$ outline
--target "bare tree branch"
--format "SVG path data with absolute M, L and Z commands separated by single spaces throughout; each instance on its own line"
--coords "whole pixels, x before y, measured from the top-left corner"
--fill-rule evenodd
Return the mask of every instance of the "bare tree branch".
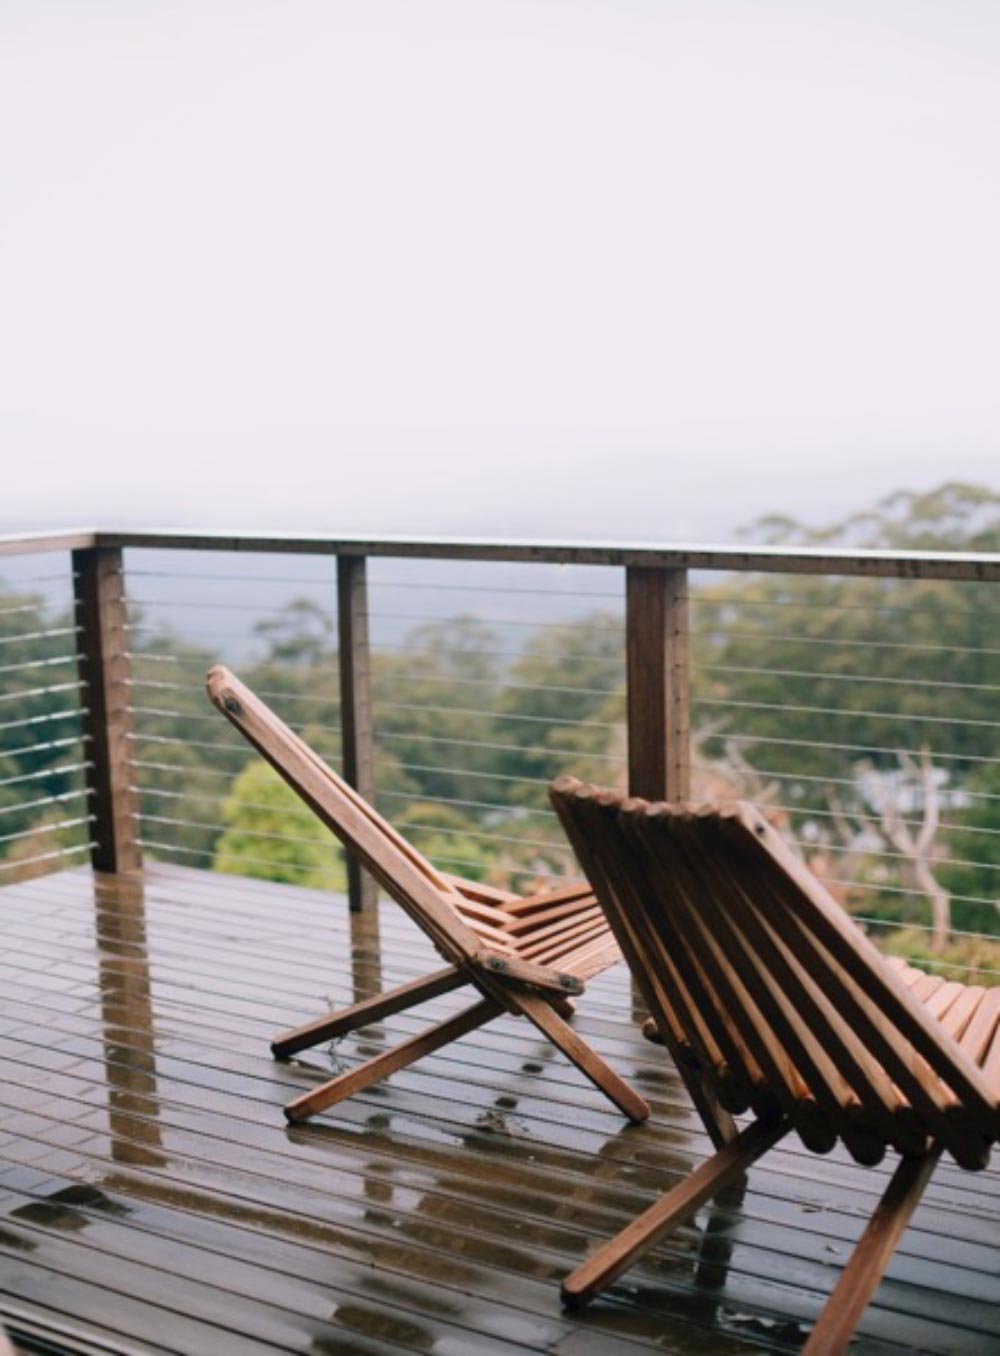
M 910 864 L 915 884 L 931 900 L 932 922 L 931 948 L 939 954 L 947 945 L 951 930 L 951 901 L 949 893 L 936 878 L 933 867 L 937 834 L 940 826 L 940 798 L 939 780 L 929 751 L 924 747 L 918 761 L 902 751 L 896 755 L 905 781 L 891 785 L 884 777 L 875 779 L 872 800 L 878 819 L 877 827 L 860 805 L 853 812 L 860 825 L 899 853 Z M 917 792 L 920 825 L 915 835 L 904 815 L 903 805 L 908 784 Z

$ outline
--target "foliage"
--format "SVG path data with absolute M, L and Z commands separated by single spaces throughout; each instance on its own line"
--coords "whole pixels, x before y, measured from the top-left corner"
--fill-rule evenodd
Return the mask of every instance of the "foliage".
M 76 687 L 77 679 L 72 617 L 64 611 L 52 609 L 40 593 L 0 588 L 0 836 L 0 857 L 24 860 L 57 848 L 46 845 L 52 833 L 41 833 L 43 815 L 50 831 L 53 823 L 82 819 L 86 813 L 81 767 L 83 759 Z M 87 841 L 86 826 L 80 824 L 60 835 L 58 848 L 76 848 Z M 29 852 L 25 835 L 31 835 L 33 846 Z M 4 871 L 0 880 L 9 879 L 12 873 Z
M 500 765 L 505 773 L 523 783 L 510 798 L 517 803 L 535 806 L 545 804 L 545 788 L 554 777 L 566 772 L 609 784 L 620 779 L 624 745 L 619 736 L 624 724 L 624 633 L 622 617 L 600 611 L 535 634 L 513 665 L 499 703 L 506 746 Z
M 497 655 L 501 645 L 495 632 L 476 618 L 460 615 L 446 622 L 418 626 L 408 634 L 400 651 L 376 654 L 373 667 L 374 702 L 379 714 L 377 737 L 384 754 L 391 755 L 411 795 L 448 802 L 495 800 L 497 789 L 489 775 L 497 769 L 496 727 L 490 714 L 502 684 L 503 670 Z
M 144 837 L 149 841 L 152 855 L 174 855 L 187 865 L 204 868 L 211 865 L 223 802 L 234 779 L 254 756 L 244 741 L 206 706 L 203 677 L 213 660 L 211 652 L 166 633 L 136 642 L 133 649 L 133 675 L 135 695 L 135 743 Z
M 985 935 L 956 935 L 942 952 L 936 953 L 927 945 L 927 934 L 921 930 L 903 928 L 895 931 L 880 933 L 875 937 L 882 950 L 891 955 L 903 956 L 917 966 L 969 984 L 994 985 L 1000 976 L 1000 941 Z
M 268 644 L 271 663 L 314 667 L 323 663 L 329 656 L 334 644 L 334 629 L 332 617 L 312 599 L 299 597 L 290 601 L 278 616 L 257 622 L 254 629 L 256 634 Z
M 336 890 L 344 890 L 347 878 L 340 847 L 331 836 L 323 832 L 295 794 L 268 765 L 255 760 L 237 776 L 222 807 L 222 817 L 227 827 L 217 842 L 213 866 L 215 870 L 254 878 Z
M 488 881 L 499 865 L 494 851 L 470 825 L 467 817 L 451 807 L 430 801 L 411 802 L 396 818 L 395 822 L 402 832 L 414 838 L 421 837 L 421 851 L 443 870 L 476 881 Z

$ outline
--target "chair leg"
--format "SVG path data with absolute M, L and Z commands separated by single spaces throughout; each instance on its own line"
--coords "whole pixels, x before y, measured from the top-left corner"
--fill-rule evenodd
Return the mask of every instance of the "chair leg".
M 508 995 L 514 1010 L 529 1018 L 543 1033 L 579 1069 L 631 1120 L 637 1122 L 645 1121 L 651 1112 L 648 1104 L 558 1015 L 549 1002 L 539 996 L 512 992 Z
M 720 1149 L 737 1137 L 738 1128 L 731 1114 L 723 1107 L 713 1086 L 699 1071 L 690 1068 L 684 1052 L 666 1040 L 653 1018 L 647 1018 L 642 1027 L 642 1035 L 652 1043 L 669 1048 L 675 1066 L 716 1149 Z
M 300 1122 L 366 1088 L 491 1020 L 504 1010 L 498 1002 L 487 998 L 351 1070 L 296 1098 L 285 1107 L 286 1118 L 291 1122 Z
M 791 1127 L 786 1119 L 771 1123 L 756 1121 L 625 1228 L 621 1233 L 601 1247 L 562 1283 L 562 1299 L 568 1307 L 581 1308 L 626 1270 L 635 1260 L 669 1233 L 692 1217 L 703 1204 L 728 1184 L 742 1176 L 749 1166 L 772 1147 Z
M 689 1069 L 682 1062 L 676 1061 L 676 1067 L 715 1149 L 720 1149 L 734 1140 L 738 1133 L 738 1126 L 732 1116 L 722 1105 L 713 1086 L 707 1078 Z
M 837 1356 L 846 1351 L 855 1329 L 878 1286 L 941 1155 L 941 1147 L 936 1147 L 926 1156 L 902 1158 L 866 1228 L 802 1351 L 801 1356 Z
M 329 1013 L 314 1021 L 284 1033 L 274 1039 L 270 1048 L 276 1059 L 288 1058 L 323 1041 L 335 1038 L 413 1005 L 433 998 L 468 983 L 468 977 L 455 967 L 450 967 L 333 1013 Z

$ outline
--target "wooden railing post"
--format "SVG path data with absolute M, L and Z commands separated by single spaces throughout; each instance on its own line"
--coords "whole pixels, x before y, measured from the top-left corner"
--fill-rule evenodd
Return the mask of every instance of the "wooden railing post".
M 94 836 L 91 858 L 94 870 L 116 873 L 140 869 L 141 855 L 138 840 L 138 799 L 134 789 L 130 677 L 127 622 L 121 549 L 97 547 L 72 551 L 78 672 L 82 687 L 83 723 L 87 763 L 85 776 L 91 812 L 95 815 Z
M 343 776 L 366 800 L 373 800 L 375 791 L 370 652 L 369 644 L 366 557 L 340 554 L 337 559 L 339 656 Z M 347 853 L 349 905 L 353 913 L 377 902 L 378 883 Z
M 651 800 L 685 800 L 691 795 L 689 600 L 686 568 L 628 567 L 626 573 L 626 618 L 628 773 L 630 793 Z M 708 1079 L 678 1065 L 679 1071 L 717 1149 L 736 1138 L 737 1127 L 730 1113 L 722 1107 Z
M 680 568 L 629 567 L 626 572 L 626 614 L 628 782 L 630 793 L 649 799 L 682 800 L 690 796 L 689 611 L 687 571 Z

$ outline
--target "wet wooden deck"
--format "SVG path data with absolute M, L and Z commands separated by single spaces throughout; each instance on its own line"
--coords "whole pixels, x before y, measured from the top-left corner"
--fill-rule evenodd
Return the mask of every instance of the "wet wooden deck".
M 575 1019 L 584 1033 L 654 1104 L 651 1123 L 631 1128 L 529 1029 L 510 1019 L 494 1023 L 305 1127 L 285 1128 L 280 1106 L 341 1059 L 352 1061 L 421 1024 L 412 1012 L 288 1067 L 271 1062 L 270 1033 L 417 974 L 436 963 L 427 945 L 393 906 L 351 923 L 342 901 L 320 893 L 153 865 L 143 883 L 95 885 L 88 871 L 67 872 L 0 891 L 4 946 L 0 975 L 0 1310 L 31 1349 L 134 1350 L 228 1356 L 256 1353 L 557 1353 L 561 1356 L 796 1350 L 886 1178 L 886 1169 L 862 1170 L 835 1156 L 817 1160 L 791 1144 L 754 1169 L 742 1201 L 730 1196 L 634 1269 L 608 1298 L 579 1318 L 560 1311 L 559 1278 L 709 1150 L 666 1056 L 639 1037 L 627 974 L 621 966 L 592 984 Z M 858 1353 L 997 1353 L 1000 1345 L 1000 1175 L 939 1171 L 861 1330 Z M 437 1016 L 466 1001 L 460 992 L 427 1006 Z

